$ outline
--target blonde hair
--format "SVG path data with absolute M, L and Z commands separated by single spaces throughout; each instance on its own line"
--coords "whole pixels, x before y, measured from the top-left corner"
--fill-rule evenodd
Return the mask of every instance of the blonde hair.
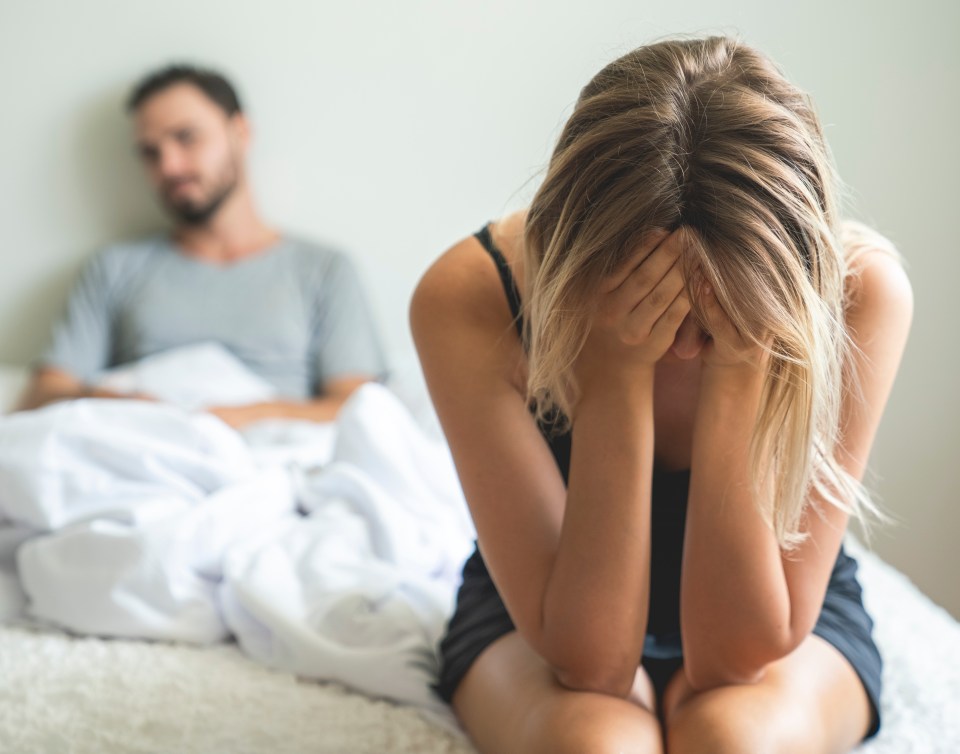
M 750 452 L 757 501 L 784 550 L 803 542 L 802 521 L 810 491 L 815 489 L 826 501 L 856 515 L 876 510 L 863 486 L 836 461 L 842 393 L 851 384 L 852 345 L 843 320 L 848 262 L 841 242 L 836 200 L 839 182 L 810 97 L 789 83 L 770 60 L 734 38 L 712 37 L 704 39 L 673 39 L 641 47 L 610 63 L 587 84 L 562 132 L 543 181 L 528 212 L 524 233 L 529 395 L 542 421 L 572 415 L 579 393 L 571 370 L 588 334 L 593 290 L 655 229 L 678 230 L 686 244 L 683 259 L 693 314 L 703 326 L 704 320 L 695 291 L 700 277 L 711 283 L 721 306 L 739 331 L 769 352 L 768 368 Z

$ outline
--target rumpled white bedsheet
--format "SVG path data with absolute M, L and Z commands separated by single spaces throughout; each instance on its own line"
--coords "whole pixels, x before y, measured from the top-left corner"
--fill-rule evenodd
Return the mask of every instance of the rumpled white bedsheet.
M 226 620 L 246 653 L 268 665 L 312 678 L 338 680 L 370 694 L 412 703 L 441 712 L 446 708 L 428 689 L 437 672 L 435 648 L 451 610 L 463 563 L 471 550 L 474 534 L 447 446 L 425 438 L 401 403 L 381 386 L 367 386 L 342 409 L 332 462 L 318 471 L 300 473 L 300 501 L 307 517 L 288 517 L 272 528 L 232 548 L 226 555 L 221 599 Z
M 335 426 L 295 422 L 267 422 L 241 435 L 212 416 L 161 403 L 84 399 L 0 418 L 0 618 L 10 621 L 27 618 L 89 635 L 211 643 L 233 634 L 247 654 L 260 662 L 310 678 L 337 680 L 370 694 L 442 712 L 444 708 L 428 688 L 438 669 L 435 647 L 452 606 L 462 566 L 475 536 L 448 449 L 421 429 L 398 399 L 382 385 L 361 387 L 344 407 Z

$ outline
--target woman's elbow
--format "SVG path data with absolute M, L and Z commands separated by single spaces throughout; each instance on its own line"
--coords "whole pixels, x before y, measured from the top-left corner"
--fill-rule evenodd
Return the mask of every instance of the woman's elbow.
M 698 691 L 704 691 L 723 686 L 738 685 L 750 685 L 762 680 L 769 665 L 788 655 L 795 647 L 796 643 L 784 641 L 765 645 L 758 641 L 754 641 L 740 647 L 731 647 L 726 650 L 702 651 L 689 650 L 684 652 L 684 665 L 687 678 L 691 686 Z
M 631 672 L 623 672 L 619 670 L 604 672 L 594 668 L 572 670 L 553 667 L 553 674 L 559 684 L 568 690 L 595 693 L 626 699 L 632 690 L 636 673 L 635 669 Z
M 764 678 L 767 665 L 725 663 L 693 661 L 688 657 L 684 658 L 684 672 L 691 688 L 698 692 L 706 691 L 725 686 L 750 685 L 758 682 Z
M 705 641 L 698 642 L 688 633 L 684 643 L 684 661 L 685 673 L 691 686 L 700 692 L 723 686 L 752 684 L 762 680 L 769 665 L 789 655 L 803 639 L 786 630 L 775 630 L 765 634 L 755 633 L 749 638 L 739 637 L 722 642 L 713 637 L 709 644 Z

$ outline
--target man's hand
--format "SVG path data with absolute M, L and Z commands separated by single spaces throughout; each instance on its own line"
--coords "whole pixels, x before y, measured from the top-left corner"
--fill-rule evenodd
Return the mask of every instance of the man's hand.
M 257 403 L 248 405 L 216 407 L 208 408 L 207 411 L 220 419 L 235 429 L 240 429 L 249 424 L 271 418 L 282 418 L 282 411 L 276 403 Z
M 79 397 L 86 398 L 111 399 L 124 400 L 138 400 L 152 402 L 160 402 L 160 399 L 150 394 L 138 391 L 126 393 L 104 388 L 94 386 L 86 389 Z
M 323 396 L 303 401 L 281 400 L 234 406 L 222 406 L 207 408 L 208 412 L 216 416 L 229 425 L 238 429 L 258 421 L 277 419 L 329 422 L 334 420 L 341 407 L 355 390 L 371 379 L 365 376 L 349 376 L 328 381 L 322 386 Z

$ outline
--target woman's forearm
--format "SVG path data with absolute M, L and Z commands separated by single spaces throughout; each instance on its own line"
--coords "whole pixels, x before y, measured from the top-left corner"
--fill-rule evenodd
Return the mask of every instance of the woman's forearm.
M 756 370 L 732 368 L 704 369 L 693 441 L 691 477 L 681 580 L 681 622 L 687 675 L 694 687 L 707 688 L 727 683 L 746 682 L 758 678 L 766 664 L 786 654 L 790 640 L 790 600 L 777 539 L 762 517 L 755 502 L 748 461 L 749 447 L 761 395 L 763 375 Z
M 598 390 L 583 398 L 578 406 L 572 433 L 572 450 L 566 507 L 558 547 L 542 602 L 542 649 L 561 682 L 571 687 L 625 696 L 630 691 L 642 652 L 648 612 L 650 545 L 650 494 L 653 458 L 653 368 L 616 389 Z

